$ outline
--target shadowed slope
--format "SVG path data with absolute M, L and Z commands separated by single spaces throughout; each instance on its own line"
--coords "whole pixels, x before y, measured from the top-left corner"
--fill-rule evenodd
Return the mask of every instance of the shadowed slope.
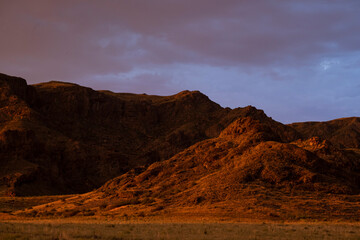
M 184 91 L 172 96 L 153 96 L 142 94 L 114 93 L 107 91 L 97 91 L 71 83 L 51 82 L 28 86 L 23 79 L 0 74 L 1 98 L 0 120 L 1 124 L 0 132 L 1 162 L 3 167 L 0 173 L 0 194 L 11 195 L 33 195 L 86 192 L 100 186 L 108 180 L 137 167 L 164 160 L 200 141 L 217 136 L 224 128 L 238 117 L 251 116 L 257 119 L 265 119 L 267 115 L 253 107 L 233 109 L 223 108 L 198 91 Z M 279 124 L 279 131 L 286 129 L 290 136 L 284 137 L 290 140 L 298 139 L 297 131 Z

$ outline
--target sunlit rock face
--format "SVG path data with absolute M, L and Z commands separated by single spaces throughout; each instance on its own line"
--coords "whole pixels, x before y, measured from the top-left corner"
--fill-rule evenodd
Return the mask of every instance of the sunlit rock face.
M 239 117 L 230 124 L 216 137 L 200 141 L 178 153 L 166 160 L 156 162 L 147 167 L 133 169 L 124 174 L 110 180 L 94 191 L 68 199 L 66 203 L 55 202 L 47 206 L 41 206 L 36 209 L 36 216 L 47 216 L 54 213 L 53 209 L 58 209 L 55 214 L 62 216 L 75 211 L 80 216 L 86 215 L 89 208 L 93 214 L 108 214 L 112 216 L 136 215 L 139 211 L 151 216 L 161 213 L 177 214 L 184 218 L 184 212 L 191 216 L 191 209 L 208 216 L 215 211 L 220 215 L 225 216 L 232 214 L 233 219 L 246 215 L 256 219 L 292 219 L 288 215 L 302 213 L 320 219 L 325 216 L 335 218 L 356 218 L 357 201 L 360 190 L 360 152 L 352 150 L 339 149 L 329 141 L 316 137 L 286 141 L 290 136 L 297 137 L 297 133 L 292 129 L 267 117 L 257 110 L 256 114 Z M 17 213 L 26 216 L 33 216 L 34 210 L 25 210 Z M 247 108 L 246 113 L 253 112 L 255 108 Z M 347 202 L 351 207 L 347 207 Z
M 297 191 L 304 191 L 321 193 L 346 194 L 359 193 L 360 167 L 359 153 L 338 149 L 328 141 L 315 137 L 304 140 L 300 139 L 292 142 L 284 142 L 276 132 L 279 127 L 277 123 L 268 118 L 256 119 L 252 117 L 241 117 L 224 129 L 218 137 L 199 142 L 163 162 L 157 162 L 140 172 L 132 171 L 108 182 L 96 192 L 103 192 L 105 197 L 129 198 L 134 197 L 129 193 L 136 193 L 139 198 L 144 194 L 149 197 L 162 199 L 173 204 L 196 204 L 196 199 L 200 199 L 204 202 L 211 203 L 215 202 L 241 199 L 244 195 L 245 187 L 259 185 L 269 189 L 282 189 L 286 192 Z

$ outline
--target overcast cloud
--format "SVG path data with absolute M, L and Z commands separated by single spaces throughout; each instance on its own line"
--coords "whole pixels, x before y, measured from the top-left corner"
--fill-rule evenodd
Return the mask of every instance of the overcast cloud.
M 262 109 L 271 117 L 285 123 L 297 121 L 326 120 L 342 117 L 359 116 L 360 88 L 360 1 L 354 0 L 305 0 L 300 1 L 282 0 L 259 0 L 255 1 L 227 0 L 110 0 L 104 1 L 86 0 L 66 1 L 44 0 L 0 0 L 0 72 L 25 78 L 29 84 L 54 80 L 73 82 L 99 90 L 104 89 L 116 92 L 128 92 L 170 95 L 186 89 L 199 90 L 224 107 L 241 107 L 252 105 Z

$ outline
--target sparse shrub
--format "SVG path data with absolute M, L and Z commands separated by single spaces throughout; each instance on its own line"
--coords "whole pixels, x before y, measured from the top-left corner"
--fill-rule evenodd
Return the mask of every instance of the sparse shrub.
M 94 216 L 95 215 L 94 211 L 91 210 L 87 210 L 83 212 L 82 215 L 85 216 Z
M 175 188 L 172 190 L 172 194 L 177 194 L 178 193 L 182 191 L 178 188 Z
M 270 217 L 274 217 L 278 218 L 280 216 L 278 214 L 270 212 L 268 215 Z
M 140 203 L 140 202 L 136 197 L 135 199 L 125 200 L 120 200 L 112 204 L 111 208 L 115 208 L 127 205 L 135 205 Z
M 109 205 L 107 203 L 103 203 L 98 207 L 102 210 L 103 210 Z
M 164 206 L 160 205 L 160 206 L 155 207 L 157 208 L 152 209 L 152 212 L 160 211 L 164 209 Z
M 73 209 L 69 209 L 64 212 L 62 214 L 63 217 L 72 217 L 78 214 L 79 213 L 81 212 L 78 210 Z
M 135 197 L 139 196 L 144 192 L 142 191 L 134 191 L 133 194 Z
M 205 198 L 201 196 L 197 197 L 196 197 L 194 201 L 195 204 L 199 204 L 205 200 Z
M 146 198 L 146 197 L 150 197 L 152 194 L 152 190 L 151 192 L 150 190 L 145 192 L 141 195 Z
M 143 204 L 150 204 L 156 201 L 155 200 L 155 199 L 151 197 L 145 197 L 142 201 Z
M 38 211 L 37 210 L 33 210 L 27 213 L 25 213 L 26 216 L 31 217 L 35 217 L 38 213 Z
M 43 216 L 47 217 L 50 216 L 54 216 L 55 215 L 54 212 L 49 211 L 45 211 L 37 214 L 39 215 L 37 216 Z

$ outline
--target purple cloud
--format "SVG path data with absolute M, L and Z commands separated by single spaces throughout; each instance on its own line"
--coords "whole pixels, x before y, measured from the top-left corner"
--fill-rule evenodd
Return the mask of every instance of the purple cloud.
M 155 94 L 172 94 L 185 88 L 200 90 L 224 106 L 236 107 L 250 104 L 262 108 L 270 115 L 283 122 L 311 120 L 323 120 L 360 114 L 355 108 L 354 88 L 358 87 L 360 54 L 359 12 L 360 5 L 359 1 L 321 0 L 289 1 L 273 0 L 246 1 L 228 0 L 220 1 L 210 0 L 152 0 L 114 1 L 80 0 L 76 1 L 15 0 L 0 2 L 0 30 L 2 34 L 0 41 L 0 72 L 24 77 L 31 83 L 53 80 L 59 80 L 75 82 L 98 89 Z

